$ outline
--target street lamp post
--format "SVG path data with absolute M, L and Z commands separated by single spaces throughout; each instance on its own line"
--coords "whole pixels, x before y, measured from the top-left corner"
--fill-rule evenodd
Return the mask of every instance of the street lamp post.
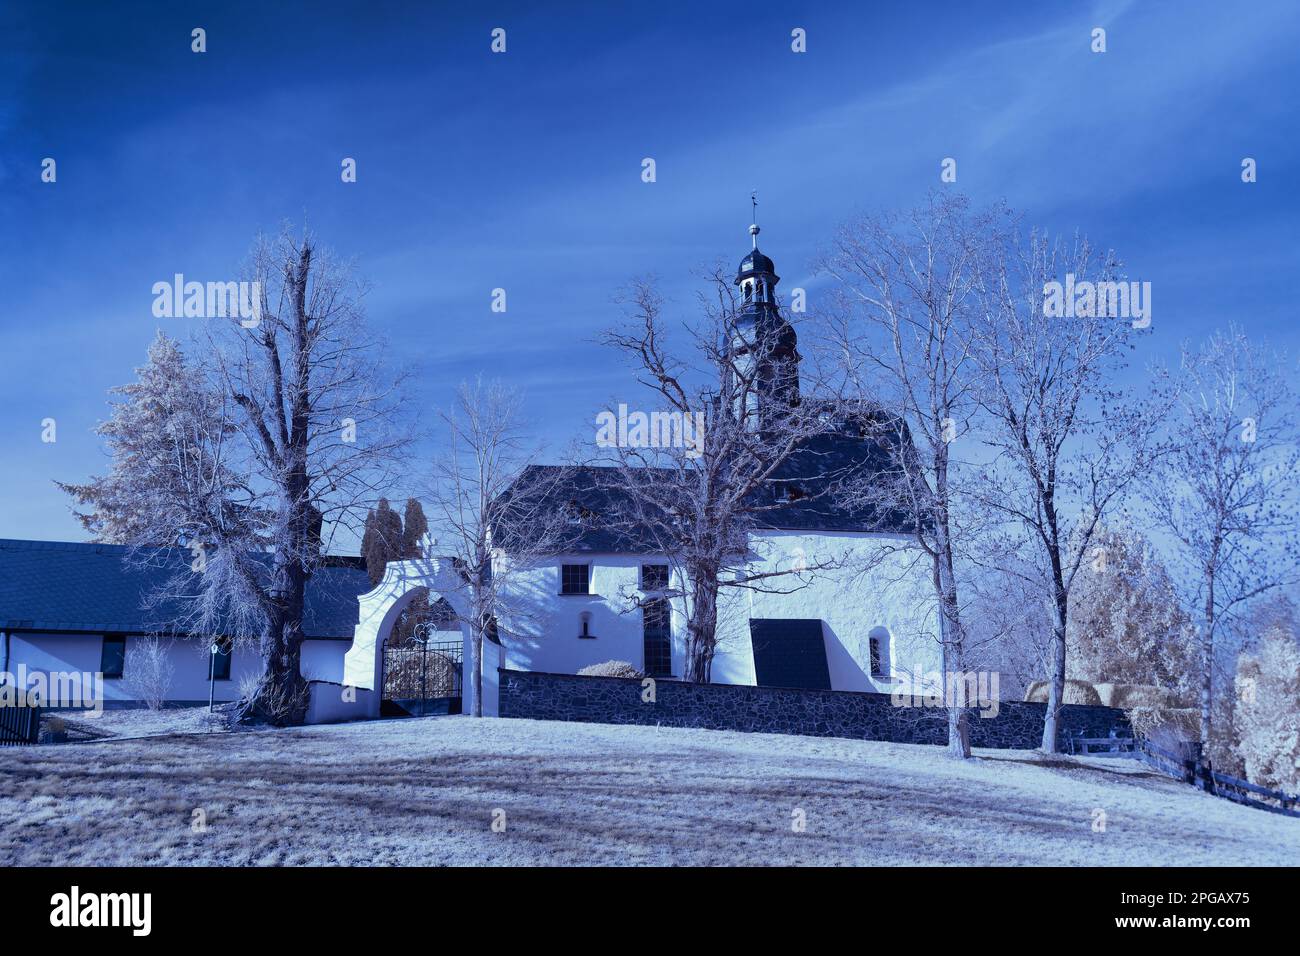
M 215 678 L 215 659 L 219 651 L 219 647 L 218 643 L 214 641 L 211 646 L 210 651 L 209 682 L 210 686 L 209 701 L 209 713 L 213 712 L 214 708 Z

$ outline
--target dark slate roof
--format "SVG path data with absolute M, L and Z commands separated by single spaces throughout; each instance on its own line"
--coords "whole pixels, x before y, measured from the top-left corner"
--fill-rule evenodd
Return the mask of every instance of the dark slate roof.
M 746 276 L 755 272 L 775 275 L 774 261 L 755 248 L 742 260 L 738 269 L 737 282 Z
M 191 560 L 188 550 L 160 549 L 149 567 L 123 561 L 127 548 L 118 545 L 0 539 L 0 629 L 76 632 L 147 633 L 157 630 L 157 621 L 164 619 L 165 609 L 145 609 L 146 598 Z M 308 582 L 303 630 L 308 638 L 351 639 L 358 619 L 357 596 L 372 589 L 361 558 L 330 557 Z
M 575 523 L 561 533 L 561 551 L 576 553 L 637 554 L 652 553 L 656 550 L 645 529 L 629 528 L 622 518 L 631 510 L 628 503 L 633 499 L 614 485 L 618 470 L 612 467 L 531 465 L 520 474 L 509 491 L 526 499 L 536 496 L 549 503 L 546 507 L 573 514 Z M 500 533 L 498 541 L 506 552 L 512 551 L 511 530 L 508 525 Z M 545 491 L 537 492 L 538 485 Z
M 910 533 L 915 523 L 903 512 L 879 512 L 866 502 L 852 507 L 828 491 L 837 482 L 870 481 L 872 475 L 890 470 L 892 466 L 887 452 L 874 440 L 843 432 L 833 431 L 811 438 L 774 473 L 773 482 L 792 490 L 791 500 L 764 515 L 766 522 L 771 528 L 788 530 Z
M 838 532 L 909 532 L 912 526 L 905 514 L 897 513 L 879 514 L 867 507 L 848 509 L 826 491 L 831 484 L 850 475 L 864 476 L 889 467 L 888 454 L 875 442 L 847 432 L 829 432 L 809 440 L 783 465 L 773 480 L 767 504 L 774 506 L 757 514 L 761 527 L 776 530 Z M 647 554 L 657 550 L 649 533 L 618 520 L 633 511 L 627 504 L 631 496 L 617 487 L 617 468 L 600 466 L 533 466 L 523 471 L 515 487 L 524 487 L 545 480 L 555 483 L 547 495 L 558 509 L 576 511 L 582 522 L 574 526 L 572 540 L 565 543 L 564 551 L 575 553 Z M 794 486 L 803 497 L 783 503 L 777 501 L 778 485 Z M 501 537 L 502 546 L 510 551 L 508 537 Z

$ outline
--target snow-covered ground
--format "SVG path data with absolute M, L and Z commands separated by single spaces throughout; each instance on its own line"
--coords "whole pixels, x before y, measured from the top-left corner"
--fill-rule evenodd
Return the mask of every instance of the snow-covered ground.
M 87 718 L 76 712 L 56 712 L 46 716 L 59 719 L 65 726 L 69 741 L 74 742 L 97 738 L 151 736 L 175 733 L 226 732 L 226 722 L 217 715 L 210 715 L 207 705 L 153 710 L 142 708 L 125 708 L 104 710 L 98 717 Z
M 246 733 L 184 736 L 0 750 L 0 864 L 840 864 L 1293 865 L 1300 860 L 1300 822 L 1207 796 L 1127 760 L 1046 758 L 1026 752 L 982 751 L 974 762 L 952 763 L 938 748 L 846 740 L 640 727 L 447 717 Z

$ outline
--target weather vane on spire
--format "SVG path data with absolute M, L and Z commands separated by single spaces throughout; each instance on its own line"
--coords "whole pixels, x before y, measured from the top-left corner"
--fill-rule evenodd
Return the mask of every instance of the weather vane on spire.
M 757 194 L 756 189 L 751 192 L 751 204 L 752 210 L 751 225 L 749 229 L 752 239 L 753 248 L 757 250 L 757 236 L 760 230 L 756 220 Z

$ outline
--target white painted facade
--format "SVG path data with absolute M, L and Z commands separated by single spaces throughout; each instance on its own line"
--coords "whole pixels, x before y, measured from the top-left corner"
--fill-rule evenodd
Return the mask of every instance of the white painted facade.
M 719 642 L 711 677 L 718 683 L 753 684 L 757 682 L 749 625 L 750 618 L 820 620 L 832 690 L 888 692 L 905 685 L 903 675 L 941 670 L 934 604 L 925 564 L 903 537 L 855 532 L 766 531 L 752 536 L 749 575 L 811 567 L 830 561 L 838 566 L 774 578 L 759 586 L 786 594 L 726 586 L 720 595 Z M 484 708 L 494 713 L 496 668 L 572 674 L 589 665 L 617 659 L 646 670 L 642 612 L 637 604 L 643 564 L 666 564 L 662 557 L 611 553 L 559 555 L 530 569 L 511 571 L 514 592 L 506 603 L 514 610 L 500 620 L 501 646 L 487 649 Z M 465 615 L 449 565 L 435 558 L 391 563 L 378 587 L 358 597 L 358 620 L 352 640 L 307 639 L 302 646 L 302 674 L 314 683 L 310 719 L 324 721 L 379 716 L 383 658 L 380 650 L 398 616 L 421 586 L 447 598 L 459 615 Z M 8 656 L 0 671 L 98 673 L 101 667 L 104 635 L 81 633 L 13 633 L 8 635 Z M 175 702 L 206 702 L 209 693 L 207 641 L 163 640 L 174 671 L 168 699 Z M 233 649 L 229 679 L 215 681 L 211 688 L 216 701 L 237 700 L 242 678 L 254 676 L 262 666 L 256 647 L 238 646 Z M 680 599 L 672 600 L 672 677 L 684 674 L 685 617 Z M 561 566 L 585 563 L 590 569 L 589 594 L 561 594 Z M 127 675 L 103 681 L 107 706 L 133 701 Z M 870 640 L 879 639 L 881 674 L 872 674 Z M 466 629 L 461 629 L 468 675 L 473 660 Z M 147 637 L 126 636 L 128 668 L 133 644 Z M 467 698 L 473 682 L 465 677 Z
M 0 670 L 16 675 L 22 665 L 28 674 L 99 673 L 102 662 L 104 635 L 79 633 L 33 633 L 15 632 L 8 635 L 9 660 L 0 662 Z M 166 699 L 175 702 L 206 702 L 209 698 L 209 642 L 195 639 L 161 639 L 174 673 Z M 302 673 L 310 679 L 342 681 L 344 655 L 351 644 L 345 640 L 305 640 L 302 647 Z M 261 673 L 261 658 L 255 646 L 237 646 L 232 649 L 229 679 L 212 681 L 211 687 L 215 701 L 238 700 L 241 679 Z M 129 674 L 124 671 L 124 677 L 105 679 L 103 683 L 104 701 L 109 706 L 137 700 L 130 688 Z M 133 645 L 149 638 L 129 635 L 125 637 L 128 669 L 131 661 Z
M 761 584 L 765 591 L 726 586 L 720 596 L 718 647 L 711 676 L 718 683 L 755 684 L 756 678 L 749 626 L 750 618 L 821 619 L 832 689 L 890 692 L 905 673 L 940 671 L 940 650 L 933 596 L 923 564 L 901 537 L 865 533 L 768 531 L 752 537 L 750 575 L 835 563 L 836 567 L 769 579 Z M 509 669 L 571 674 L 588 665 L 619 659 L 645 670 L 642 616 L 636 604 L 641 564 L 666 562 L 652 556 L 584 553 L 557 557 L 531 572 L 514 574 L 527 610 L 502 624 L 503 666 Z M 562 595 L 559 590 L 562 564 L 590 565 L 590 595 Z M 673 602 L 672 675 L 680 677 L 684 671 L 685 612 L 680 600 Z M 869 640 L 878 638 L 883 675 L 872 676 Z M 583 614 L 589 615 L 587 637 L 583 637 Z M 881 560 L 882 545 L 887 545 L 890 556 Z
M 803 569 L 762 582 L 763 590 L 725 587 L 720 600 L 719 643 L 711 676 L 716 683 L 753 684 L 757 682 L 749 626 L 750 618 L 812 619 L 821 621 L 831 685 L 833 690 L 889 692 L 910 686 L 905 675 L 941 670 L 941 652 L 933 594 L 923 556 L 901 536 L 858 532 L 768 531 L 752 536 L 748 575 Z M 485 651 L 484 708 L 489 715 L 495 709 L 496 668 L 571 674 L 589 665 L 617 659 L 645 669 L 642 613 L 636 605 L 642 564 L 667 562 L 653 556 L 584 553 L 557 556 L 530 569 L 510 571 L 513 592 L 505 602 L 515 610 L 499 622 L 501 643 Z M 466 614 L 447 563 L 434 559 L 390 563 L 381 584 L 360 598 L 359 624 L 344 667 L 343 685 L 370 691 L 382 686 L 382 645 L 398 615 L 420 586 L 446 598 L 460 616 Z M 685 619 L 679 598 L 672 603 L 672 675 L 680 678 L 684 670 Z M 561 594 L 561 567 L 566 564 L 589 565 L 589 594 Z M 370 693 L 342 711 L 352 717 L 377 716 L 380 695 Z M 465 628 L 466 712 L 472 708 L 472 648 Z M 878 639 L 880 673 L 872 674 L 871 639 Z M 321 692 L 345 693 L 346 687 Z

